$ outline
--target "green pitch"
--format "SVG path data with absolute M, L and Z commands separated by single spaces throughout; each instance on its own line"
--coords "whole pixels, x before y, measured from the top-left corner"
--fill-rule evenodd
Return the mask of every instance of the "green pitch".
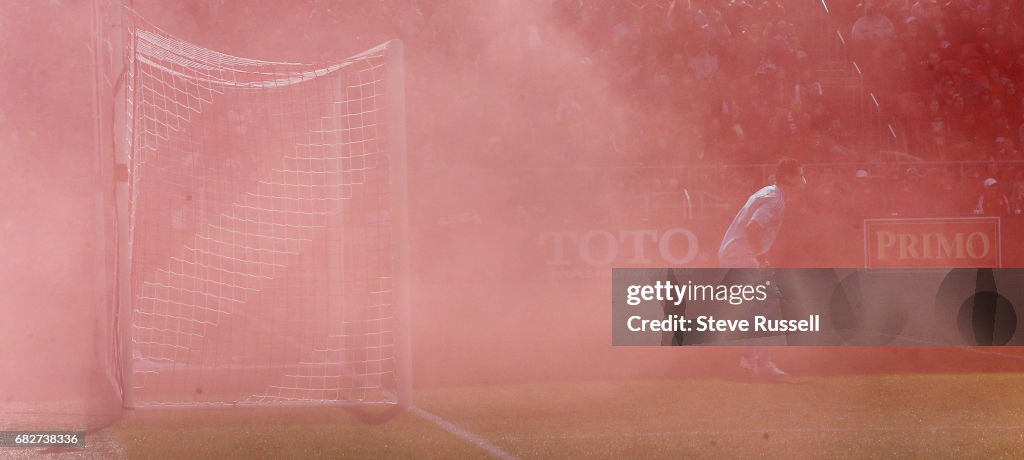
M 576 382 L 469 387 L 422 390 L 417 393 L 418 406 L 517 458 L 613 458 L 828 457 L 853 458 L 876 457 L 1014 457 L 1024 449 L 1024 374 L 984 374 L 855 376 L 795 378 L 780 382 L 705 379 L 664 381 Z M 286 410 L 195 410 L 136 413 L 112 428 L 128 458 L 460 458 L 489 456 L 479 445 L 454 435 L 445 427 L 407 411 L 384 423 L 370 424 L 340 409 L 290 409 Z

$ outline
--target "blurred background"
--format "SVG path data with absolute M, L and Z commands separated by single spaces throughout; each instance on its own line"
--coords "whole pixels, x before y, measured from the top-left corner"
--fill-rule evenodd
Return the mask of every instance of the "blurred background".
M 784 155 L 803 160 L 811 188 L 792 202 L 772 260 L 784 267 L 863 267 L 865 218 L 999 216 L 1002 241 L 1013 242 L 1024 226 L 1024 95 L 1015 90 L 1024 75 L 1024 4 L 1007 0 L 833 2 L 804 0 L 495 1 L 129 0 L 129 6 L 154 24 L 183 39 L 233 55 L 266 60 L 331 63 L 395 37 L 405 41 L 416 386 L 427 386 L 589 377 L 670 376 L 715 372 L 735 364 L 718 349 L 612 349 L 610 345 L 610 276 L 612 267 L 713 266 L 722 233 L 747 196 L 770 181 L 771 165 Z M 108 386 L 95 375 L 96 317 L 111 286 L 100 228 L 107 215 L 96 207 L 91 193 L 109 186 L 98 182 L 93 121 L 91 2 L 83 0 L 0 1 L 0 147 L 0 287 L 0 336 L 6 352 L 0 402 L 95 392 Z M 951 363 L 923 350 L 801 350 L 787 350 L 817 372 L 966 369 L 987 367 L 985 358 Z M 1002 266 L 1019 268 L 1024 254 L 1015 244 L 1001 245 Z

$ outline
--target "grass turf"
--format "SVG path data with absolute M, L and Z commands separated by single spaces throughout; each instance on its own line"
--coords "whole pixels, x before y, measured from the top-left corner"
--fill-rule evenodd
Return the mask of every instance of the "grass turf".
M 885 456 L 942 458 L 947 457 L 1015 457 L 1024 447 L 1024 375 L 989 373 L 796 378 L 778 382 L 703 379 L 662 381 L 570 382 L 434 389 L 417 392 L 417 405 L 519 457 L 590 458 L 594 457 L 669 458 L 771 457 L 856 458 Z M 113 428 L 129 458 L 458 458 L 487 456 L 483 450 L 406 411 L 381 425 L 364 423 L 347 411 L 336 409 L 286 409 L 278 410 L 211 410 L 138 412 Z

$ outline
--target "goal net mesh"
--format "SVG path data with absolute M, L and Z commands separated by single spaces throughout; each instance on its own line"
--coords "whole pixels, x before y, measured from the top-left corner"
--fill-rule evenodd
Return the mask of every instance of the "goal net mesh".
M 122 326 L 127 380 L 136 406 L 177 404 L 371 403 L 396 401 L 395 247 L 392 227 L 394 203 L 389 170 L 389 77 L 389 45 L 376 47 L 337 64 L 325 66 L 261 61 L 230 56 L 177 39 L 137 19 L 126 24 L 126 147 L 129 152 L 131 283 L 132 304 Z

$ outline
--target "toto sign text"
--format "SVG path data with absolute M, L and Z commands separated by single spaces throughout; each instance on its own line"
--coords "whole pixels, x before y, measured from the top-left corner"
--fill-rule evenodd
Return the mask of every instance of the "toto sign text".
M 646 229 L 611 230 L 601 229 L 582 231 L 566 231 L 544 232 L 539 235 L 540 243 L 547 254 L 546 261 L 547 265 L 562 266 L 577 264 L 581 261 L 587 265 L 594 267 L 617 266 L 684 266 L 696 259 L 698 252 L 698 238 L 690 229 L 676 227 L 661 230 Z

